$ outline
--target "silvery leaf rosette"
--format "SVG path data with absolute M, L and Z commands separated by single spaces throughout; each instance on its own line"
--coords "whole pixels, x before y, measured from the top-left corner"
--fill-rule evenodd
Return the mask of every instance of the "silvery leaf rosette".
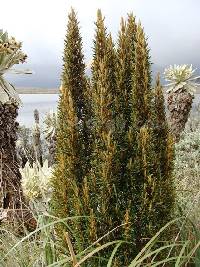
M 22 176 L 22 186 L 24 194 L 29 200 L 39 200 L 43 202 L 47 202 L 50 200 L 52 192 L 51 181 L 52 174 L 53 170 L 53 168 L 48 166 L 48 162 L 46 159 L 42 167 L 40 165 L 38 162 L 33 164 L 32 166 L 27 162 L 24 168 L 20 168 L 20 172 Z
M 6 103 L 11 104 L 9 103 L 14 103 L 19 106 L 20 104 L 21 106 L 21 101 L 15 89 L 11 84 L 6 81 L 3 75 L 6 73 L 23 74 L 31 74 L 32 72 L 28 70 L 18 70 L 12 69 L 13 65 L 21 63 L 24 63 L 27 57 L 28 56 L 21 51 L 22 44 L 21 42 L 17 42 L 14 37 L 9 37 L 7 33 L 2 31 L 4 30 L 0 30 L 0 99 L 1 103 L 5 104 Z
M 46 114 L 46 116 L 44 120 L 45 129 L 44 131 L 45 137 L 47 140 L 50 139 L 55 136 L 57 125 L 57 113 L 55 111 L 51 110 Z
M 164 74 L 166 81 L 171 82 L 166 85 L 164 85 L 168 88 L 167 93 L 173 92 L 177 92 L 177 91 L 182 89 L 183 88 L 189 93 L 192 95 L 195 93 L 196 89 L 199 85 L 197 82 L 197 81 L 200 77 L 200 76 L 194 76 L 194 72 L 197 71 L 191 67 L 193 66 L 191 65 L 183 64 L 185 65 L 175 65 L 165 69 Z

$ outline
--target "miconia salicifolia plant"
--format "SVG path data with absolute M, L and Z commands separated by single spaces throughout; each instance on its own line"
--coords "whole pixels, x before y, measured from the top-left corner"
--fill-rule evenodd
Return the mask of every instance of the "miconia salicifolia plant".
M 60 96 L 58 108 L 58 122 L 56 132 L 57 145 L 56 156 L 55 156 L 57 163 L 55 169 L 53 181 L 52 181 L 54 190 L 53 193 L 53 208 L 57 216 L 62 218 L 73 215 L 75 213 L 81 215 L 83 211 L 80 208 L 79 188 L 83 186 L 83 178 L 88 170 L 89 139 L 89 135 L 87 129 L 87 115 L 86 102 L 84 97 L 86 92 L 87 82 L 85 75 L 85 65 L 83 60 L 82 45 L 82 40 L 80 36 L 78 22 L 73 8 L 70 14 L 69 14 L 63 59 L 64 63 L 62 77 L 62 84 L 60 90 Z M 63 236 L 62 231 L 60 236 Z
M 65 242 L 64 233 L 70 230 L 73 236 L 72 243 L 76 255 L 108 232 L 113 231 L 97 243 L 115 240 L 124 240 L 114 260 L 114 266 L 126 266 L 130 263 L 130 259 L 138 253 L 152 236 L 173 217 L 174 204 L 173 171 L 173 139 L 169 132 L 165 114 L 163 91 L 158 77 L 155 85 L 152 89 L 151 80 L 151 65 L 148 44 L 141 23 L 137 23 L 133 14 L 129 14 L 127 21 L 122 19 L 116 47 L 104 24 L 104 18 L 100 10 L 98 10 L 93 49 L 93 57 L 91 69 L 91 81 L 85 77 L 85 68 L 82 50 L 82 41 L 79 30 L 79 24 L 73 8 L 69 14 L 63 59 L 64 63 L 58 111 L 57 130 L 56 165 L 53 177 L 53 210 L 55 215 L 62 218 L 71 216 L 77 218 L 66 224 L 60 224 L 57 231 L 61 239 Z M 98 257 L 91 258 L 85 266 L 106 266 L 108 257 L 112 252 L 112 248 L 108 249 L 103 252 L 99 252 Z

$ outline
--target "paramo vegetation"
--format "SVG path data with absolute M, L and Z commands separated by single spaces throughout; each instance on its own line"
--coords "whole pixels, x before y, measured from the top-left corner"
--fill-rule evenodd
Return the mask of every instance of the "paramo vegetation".
M 0 190 L 0 266 L 93 266 L 98 267 L 181 266 L 200 266 L 199 211 L 199 157 L 200 149 L 199 137 L 198 111 L 191 111 L 194 97 L 193 89 L 197 86 L 192 67 L 187 65 L 170 67 L 165 72 L 165 76 L 168 81 L 166 94 L 160 80 L 159 73 L 154 81 L 151 72 L 150 50 L 144 30 L 141 24 L 132 13 L 121 19 L 117 41 L 113 40 L 111 35 L 105 25 L 105 18 L 98 9 L 92 52 L 91 77 L 86 76 L 80 27 L 76 13 L 72 8 L 68 17 L 66 34 L 64 43 L 63 66 L 57 113 L 48 114 L 42 126 L 39 117 L 39 112 L 35 109 L 34 116 L 35 123 L 32 130 L 18 125 L 16 121 L 20 100 L 13 86 L 4 80 L 3 74 L 15 64 L 23 63 L 27 56 L 21 51 L 21 43 L 10 37 L 4 31 L 0 32 L 0 167 L 1 171 Z M 11 263 L 11 258 L 15 258 L 15 264 Z

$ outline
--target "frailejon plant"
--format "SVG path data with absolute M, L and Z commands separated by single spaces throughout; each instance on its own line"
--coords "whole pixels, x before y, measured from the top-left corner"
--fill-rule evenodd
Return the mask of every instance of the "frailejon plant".
M 47 202 L 50 200 L 52 191 L 51 182 L 52 172 L 52 168 L 48 166 L 48 162 L 46 159 L 42 167 L 38 162 L 33 164 L 31 167 L 28 161 L 24 167 L 25 168 L 20 168 L 20 172 L 22 176 L 22 186 L 23 192 L 26 197 L 29 201 Z
M 58 233 L 63 240 L 64 232 L 70 230 L 73 236 L 72 241 L 75 255 L 107 233 L 111 234 L 100 240 L 98 244 L 115 239 L 124 241 L 119 249 L 113 262 L 114 266 L 127 266 L 132 258 L 141 250 L 151 237 L 173 217 L 174 195 L 172 171 L 173 151 L 173 140 L 169 133 L 165 115 L 162 88 L 158 78 L 154 89 L 151 85 L 151 77 L 149 49 L 142 25 L 136 23 L 134 15 L 130 14 L 127 21 L 122 20 L 116 51 L 111 36 L 107 32 L 101 10 L 97 14 L 96 31 L 93 50 L 92 73 L 91 84 L 85 84 L 81 38 L 79 32 L 78 23 L 73 9 L 69 16 L 64 54 L 64 65 L 58 113 L 57 145 L 56 168 L 53 179 L 53 209 L 56 216 L 63 218 L 73 216 L 78 219 L 67 225 L 60 225 Z M 113 252 L 108 248 L 103 252 L 99 252 L 98 257 L 91 258 L 89 263 L 82 266 L 106 266 L 108 256 Z M 83 138 L 83 125 L 87 126 L 85 131 L 87 139 Z M 83 104 L 89 103 L 90 113 L 85 105 L 80 105 L 80 98 Z M 89 139 L 89 153 L 87 148 Z
M 4 211 L 7 213 L 7 220 L 14 222 L 17 218 L 27 220 L 26 216 L 27 212 L 23 212 L 21 211 L 27 207 L 22 203 L 24 202 L 21 186 L 21 176 L 19 170 L 16 154 L 16 146 L 18 123 L 15 121 L 18 114 L 18 109 L 21 102 L 15 88 L 9 83 L 5 79 L 3 75 L 10 71 L 16 73 L 30 73 L 30 71 L 16 71 L 12 69 L 13 65 L 25 62 L 27 56 L 21 51 L 22 43 L 17 41 L 12 37 L 10 38 L 7 33 L 1 30 L 0 33 L 0 171 L 0 213 Z
M 44 125 L 45 127 L 43 133 L 44 131 L 45 140 L 47 141 L 48 147 L 49 156 L 48 158 L 49 166 L 51 166 L 55 163 L 55 159 L 56 141 L 56 137 L 57 119 L 57 113 L 53 111 L 50 111 L 50 112 L 46 114 L 46 116 L 44 120 Z
M 164 73 L 166 80 L 170 83 L 166 86 L 168 87 L 167 94 L 167 105 L 169 112 L 169 118 L 171 129 L 176 141 L 179 142 L 181 132 L 184 130 L 186 122 L 187 122 L 192 106 L 194 95 L 195 90 L 198 85 L 195 81 L 200 77 L 194 77 L 195 70 L 193 70 L 192 65 L 174 65 L 166 69 Z
M 35 155 L 36 162 L 38 162 L 42 167 L 43 165 L 42 147 L 41 136 L 40 126 L 39 122 L 40 122 L 39 112 L 36 108 L 34 111 L 34 119 L 35 121 L 33 129 L 33 143 Z

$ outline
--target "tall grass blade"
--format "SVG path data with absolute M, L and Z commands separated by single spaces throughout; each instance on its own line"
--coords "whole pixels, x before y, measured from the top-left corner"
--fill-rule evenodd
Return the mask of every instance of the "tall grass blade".
M 118 243 L 114 249 L 110 257 L 108 262 L 107 267 L 111 267 L 112 262 L 116 253 L 118 249 L 121 245 L 123 242 L 124 241 L 122 241 Z
M 130 267 L 135 267 L 138 259 L 144 254 L 147 249 L 152 247 L 154 245 L 157 238 L 161 233 L 171 225 L 181 219 L 182 218 L 178 218 L 173 220 L 168 223 L 158 231 L 144 247 L 131 263 L 129 266 Z

